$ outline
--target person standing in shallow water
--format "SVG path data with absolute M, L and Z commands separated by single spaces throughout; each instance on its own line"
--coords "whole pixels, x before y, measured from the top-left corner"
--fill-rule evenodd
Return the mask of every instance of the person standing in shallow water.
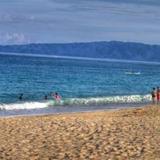
M 153 88 L 151 93 L 152 99 L 152 103 L 155 104 L 156 98 L 156 92 L 155 88 Z
M 158 87 L 157 86 L 156 94 L 157 104 L 159 104 L 160 100 L 160 88 Z

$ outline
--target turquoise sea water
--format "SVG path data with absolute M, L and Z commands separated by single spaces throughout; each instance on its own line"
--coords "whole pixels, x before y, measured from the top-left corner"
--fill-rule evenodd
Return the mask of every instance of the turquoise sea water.
M 60 105 L 73 105 L 98 104 L 119 103 L 123 103 L 150 102 L 150 94 L 152 87 L 160 86 L 160 65 L 139 63 L 110 62 L 103 61 L 83 60 L 66 59 L 37 57 L 16 56 L 4 55 L 0 55 L 0 98 L 1 108 L 8 109 L 15 109 L 20 106 L 14 104 L 22 103 L 18 99 L 19 94 L 23 93 L 24 95 L 23 103 L 42 103 L 46 94 L 50 100 L 51 98 L 52 100 L 51 93 L 57 91 L 62 97 L 62 101 Z M 55 103 L 49 100 L 48 105 Z M 23 108 L 26 109 L 29 105 Z M 40 108 L 46 107 L 44 105 Z M 42 106 L 37 104 L 38 107 Z

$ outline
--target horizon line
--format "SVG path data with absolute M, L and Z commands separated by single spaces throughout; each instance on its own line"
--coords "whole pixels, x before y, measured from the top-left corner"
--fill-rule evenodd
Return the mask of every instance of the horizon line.
M 156 46 L 160 46 L 160 44 L 156 44 L 141 42 L 127 41 L 112 40 L 108 41 L 107 40 L 105 41 L 90 41 L 82 42 L 84 41 L 74 42 L 51 42 L 45 43 L 47 42 L 43 43 L 45 42 L 33 42 L 29 43 L 15 44 L 0 44 L 0 46 L 16 46 L 31 45 L 35 45 L 50 44 L 59 44 L 57 45 L 64 44 L 78 44 L 93 43 L 109 43 L 113 42 L 128 43 L 140 44 L 145 45 Z

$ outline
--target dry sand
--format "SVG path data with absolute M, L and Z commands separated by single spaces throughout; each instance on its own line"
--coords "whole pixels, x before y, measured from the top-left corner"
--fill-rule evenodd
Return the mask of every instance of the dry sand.
M 160 160 L 160 106 L 148 106 L 138 109 L 125 109 L 118 111 L 103 111 L 88 113 L 65 114 L 61 115 L 38 116 L 6 118 L 0 118 L 0 160 L 31 160 L 52 160 L 56 159 L 61 160 L 61 159 L 68 160 L 70 159 L 75 160 L 85 160 L 89 159 L 102 160 L 133 160 L 131 159 L 140 160 L 146 159 L 147 160 Z

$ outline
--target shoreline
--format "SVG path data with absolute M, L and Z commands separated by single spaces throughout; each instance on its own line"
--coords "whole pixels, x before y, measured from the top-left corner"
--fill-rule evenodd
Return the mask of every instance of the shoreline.
M 39 117 L 43 116 L 41 117 L 48 116 L 60 116 L 71 115 L 82 114 L 89 113 L 108 112 L 115 112 L 125 110 L 131 110 L 143 108 L 148 106 L 140 106 L 138 107 L 134 107 L 130 108 L 132 107 L 125 108 L 127 107 L 123 108 L 114 108 L 108 109 L 92 110 L 85 111 L 71 112 L 66 112 L 56 113 L 52 113 L 46 114 L 48 113 L 44 114 L 46 113 L 42 114 L 44 113 L 40 114 L 28 114 L 16 115 L 4 116 L 0 116 L 0 120 L 2 117 L 2 119 L 4 118 L 8 119 L 6 118 L 13 118 L 20 117 L 18 118 L 29 117 Z
M 126 108 L 122 108 L 118 109 L 119 108 L 115 109 L 111 109 L 97 110 L 90 110 L 86 111 L 72 112 L 55 113 L 45 114 L 46 113 L 42 114 L 32 114 L 18 115 L 3 116 L 0 116 L 0 120 L 2 117 L 2 119 L 4 118 L 8 119 L 6 118 L 13 118 L 20 117 L 18 118 L 29 117 L 39 117 L 43 116 L 41 117 L 48 116 L 61 116 L 78 114 L 89 113 L 104 112 L 121 111 L 119 110 L 128 109 Z M 134 108 L 129 108 L 132 109 L 137 109 L 136 107 Z M 143 105 L 142 107 L 144 107 Z
M 144 107 L 148 105 L 152 105 L 149 103 L 144 103 L 130 104 L 124 103 L 126 104 L 117 104 L 101 105 L 97 105 L 79 106 L 51 106 L 46 108 L 32 109 L 26 109 L 8 110 L 0 110 L 0 118 L 20 117 L 40 116 L 55 115 L 71 114 L 82 113 L 86 113 L 99 112 L 104 111 L 104 112 L 117 110 L 126 109 L 133 109 L 140 108 Z

